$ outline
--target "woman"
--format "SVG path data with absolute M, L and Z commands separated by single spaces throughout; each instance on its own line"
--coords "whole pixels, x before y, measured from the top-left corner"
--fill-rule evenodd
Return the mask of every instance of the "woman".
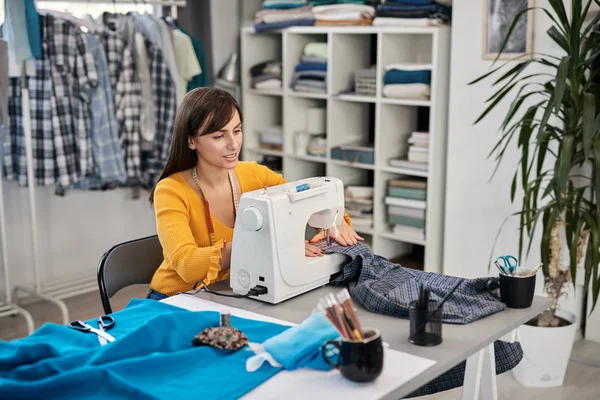
M 243 139 L 242 128 L 242 114 L 234 98 L 226 92 L 215 88 L 198 88 L 188 93 L 179 106 L 174 125 L 174 130 L 169 157 L 164 170 L 150 196 L 150 202 L 154 204 L 158 236 L 163 248 L 164 260 L 151 281 L 148 298 L 159 300 L 177 293 L 193 289 L 195 283 L 202 281 L 208 285 L 229 278 L 233 233 L 237 203 L 242 193 L 285 183 L 282 176 L 255 162 L 239 162 L 238 158 Z M 338 229 L 337 242 L 342 245 L 352 245 L 364 240 L 353 231 L 347 214 Z M 305 256 L 323 256 L 321 249 L 305 242 Z M 311 242 L 323 239 L 325 234 L 319 233 Z

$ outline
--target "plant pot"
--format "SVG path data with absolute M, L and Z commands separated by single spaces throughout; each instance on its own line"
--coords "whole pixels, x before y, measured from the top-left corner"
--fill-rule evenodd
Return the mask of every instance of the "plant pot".
M 520 325 L 519 330 L 520 341 L 525 355 L 522 360 L 512 371 L 514 378 L 522 385 L 526 387 L 551 387 L 562 386 L 577 329 L 576 317 L 573 313 L 558 310 L 555 314 L 571 323 L 562 327 L 541 327 L 526 325 Z

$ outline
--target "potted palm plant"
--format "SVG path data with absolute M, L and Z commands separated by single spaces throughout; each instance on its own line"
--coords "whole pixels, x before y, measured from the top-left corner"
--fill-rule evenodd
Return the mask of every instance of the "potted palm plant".
M 510 100 L 510 105 L 501 126 L 499 138 L 490 155 L 500 164 L 507 150 L 516 144 L 520 152 L 520 161 L 517 165 L 512 182 L 510 201 L 514 202 L 518 187 L 522 193 L 521 210 L 514 215 L 520 217 L 519 232 L 519 260 L 523 253 L 529 254 L 538 226 L 541 231 L 541 239 L 536 241 L 541 255 L 546 294 L 552 299 L 552 307 L 519 329 L 525 353 L 524 359 L 513 372 L 517 380 L 524 385 L 542 387 L 562 385 L 577 326 L 576 316 L 559 308 L 559 300 L 567 290 L 573 289 L 578 270 L 584 271 L 583 287 L 588 296 L 592 296 L 592 311 L 596 304 L 600 290 L 600 214 L 598 208 L 600 188 L 600 68 L 597 64 L 600 54 L 600 40 L 595 28 L 600 20 L 600 15 L 590 20 L 586 19 L 592 2 L 600 3 L 599 0 L 572 0 L 568 14 L 562 0 L 548 0 L 551 9 L 536 8 L 553 21 L 546 34 L 565 52 L 561 57 L 534 53 L 530 59 L 511 60 L 475 80 L 471 84 L 494 78 L 492 85 L 494 92 L 488 100 L 489 104 L 475 123 L 481 121 L 504 100 Z M 529 9 L 524 9 L 517 14 L 504 40 L 503 49 L 517 22 Z

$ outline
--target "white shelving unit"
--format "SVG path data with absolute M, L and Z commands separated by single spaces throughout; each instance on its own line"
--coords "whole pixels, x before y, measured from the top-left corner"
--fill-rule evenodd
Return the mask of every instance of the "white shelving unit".
M 432 272 L 442 272 L 444 206 L 450 38 L 450 27 L 293 27 L 278 31 L 255 33 L 252 27 L 243 27 L 241 34 L 242 105 L 244 116 L 244 140 L 243 159 L 261 161 L 264 155 L 281 157 L 284 177 L 288 180 L 327 175 L 341 178 L 345 185 L 365 185 L 374 187 L 374 222 L 372 230 L 357 230 L 363 234 L 375 253 L 389 258 L 411 253 L 414 246 L 424 246 L 424 270 Z M 428 178 L 427 191 L 425 241 L 394 234 L 387 222 L 387 208 L 384 203 L 388 180 L 411 176 Z M 404 62 L 429 64 L 431 68 L 431 100 L 394 99 L 382 97 L 384 65 Z M 315 41 L 328 41 L 327 94 L 294 92 L 290 85 L 291 78 L 306 44 Z M 305 128 L 305 109 L 316 106 L 326 107 L 327 157 L 298 156 L 294 152 L 294 135 Z M 424 120 L 430 133 L 429 168 L 423 171 L 391 167 L 388 160 L 406 155 L 408 137 Z M 269 59 L 282 60 L 283 86 L 281 91 L 262 91 L 251 88 L 249 72 L 251 66 Z M 358 141 L 374 143 L 376 161 L 373 165 L 352 163 L 331 158 L 331 148 Z M 355 70 L 377 65 L 377 84 L 375 96 L 338 94 L 348 86 Z M 283 151 L 261 150 L 257 129 L 281 124 L 284 138 Z

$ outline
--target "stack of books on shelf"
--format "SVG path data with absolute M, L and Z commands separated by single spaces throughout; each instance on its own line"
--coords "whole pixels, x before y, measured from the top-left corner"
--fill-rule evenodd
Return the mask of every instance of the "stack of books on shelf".
M 425 240 L 425 217 L 426 211 L 427 181 L 423 179 L 411 178 L 392 180 L 388 181 L 388 188 L 385 203 L 387 206 L 389 224 L 396 235 L 409 236 L 421 240 Z
M 414 131 L 407 141 L 408 143 L 408 154 L 406 159 L 390 159 L 390 165 L 395 167 L 416 169 L 419 170 L 427 170 L 429 163 L 429 132 L 422 132 Z
M 259 138 L 260 148 L 268 150 L 283 151 L 283 131 L 281 126 L 272 126 L 274 127 L 263 128 L 257 129 L 260 139 Z
M 350 216 L 353 227 L 356 229 L 370 230 L 373 226 L 373 187 L 357 186 L 349 186 L 345 188 L 345 206 L 347 214 Z

